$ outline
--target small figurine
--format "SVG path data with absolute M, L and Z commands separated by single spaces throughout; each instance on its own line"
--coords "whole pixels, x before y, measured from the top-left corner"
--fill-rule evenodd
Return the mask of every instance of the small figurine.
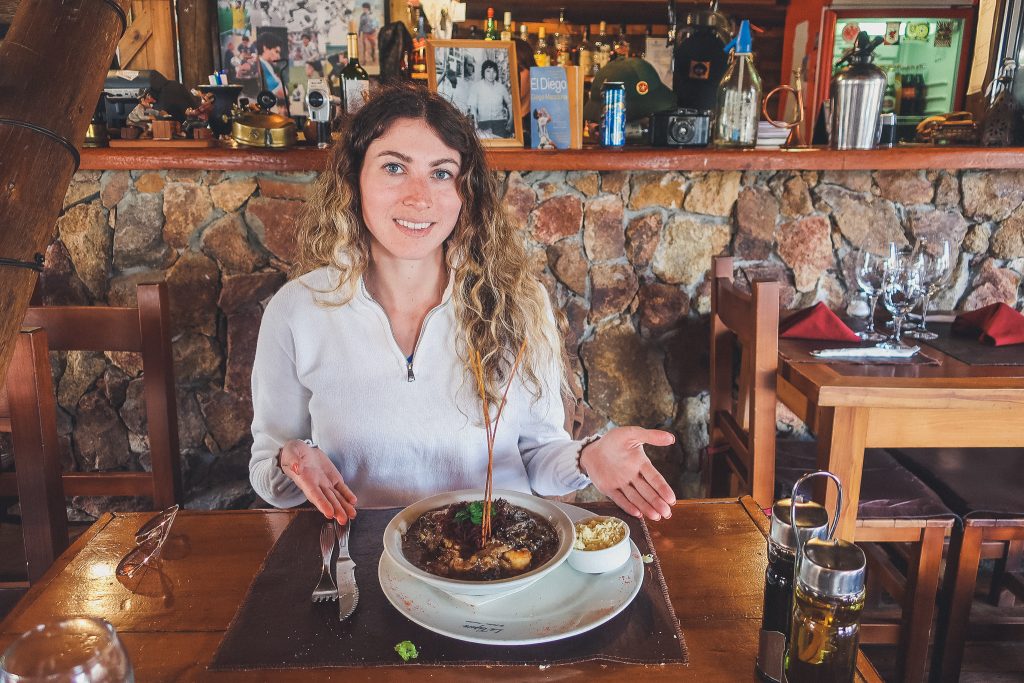
M 143 136 L 151 134 L 152 122 L 163 113 L 154 108 L 156 102 L 156 98 L 151 90 L 146 89 L 141 96 L 138 104 L 128 115 L 126 122 L 129 127 L 139 128 Z
M 196 107 L 186 109 L 186 120 L 182 128 L 186 137 L 201 138 L 197 133 L 200 129 L 208 129 L 209 125 L 209 118 L 212 113 L 214 106 L 214 97 L 213 93 L 203 93 L 193 90 L 192 94 L 200 100 L 200 104 Z

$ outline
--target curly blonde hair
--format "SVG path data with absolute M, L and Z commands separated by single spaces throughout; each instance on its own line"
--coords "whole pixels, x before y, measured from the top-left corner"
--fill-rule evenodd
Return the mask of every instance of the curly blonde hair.
M 456 184 L 463 205 L 454 230 L 444 244 L 446 265 L 455 278 L 451 297 L 458 331 L 457 352 L 469 378 L 474 376 L 470 358 L 480 354 L 489 402 L 493 405 L 500 399 L 518 351 L 525 340 L 527 346 L 520 366 L 524 382 L 536 399 L 542 391 L 541 376 L 557 370 L 562 391 L 566 389 L 565 363 L 559 330 L 551 313 L 546 291 L 529 272 L 523 239 L 499 197 L 498 183 L 487 167 L 484 152 L 470 120 L 442 97 L 416 85 L 385 86 L 349 120 L 333 149 L 327 169 L 317 179 L 300 224 L 298 257 L 292 277 L 329 265 L 340 273 L 331 303 L 344 305 L 355 293 L 358 282 L 370 263 L 370 238 L 362 214 L 359 179 L 367 148 L 399 119 L 422 119 L 447 146 L 461 153 L 460 166 Z

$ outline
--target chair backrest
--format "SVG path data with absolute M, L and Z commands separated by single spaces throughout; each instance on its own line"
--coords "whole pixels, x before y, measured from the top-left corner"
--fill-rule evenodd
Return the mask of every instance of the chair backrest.
M 142 358 L 147 427 L 153 472 L 65 473 L 63 485 L 66 495 L 89 495 L 150 496 L 159 510 L 181 502 L 182 492 L 168 292 L 165 283 L 141 284 L 137 287 L 138 307 L 66 306 L 29 307 L 24 324 L 45 328 L 51 351 L 138 351 Z
M 776 375 L 778 360 L 778 341 L 780 288 L 778 282 L 752 281 L 749 294 L 737 288 L 733 281 L 733 259 L 729 257 L 714 257 L 712 267 L 710 402 L 712 446 L 728 446 L 727 460 L 739 483 L 741 492 L 748 493 L 763 507 L 770 507 L 773 502 L 776 426 Z M 740 363 L 739 372 L 735 373 L 734 362 L 738 355 Z
M 57 557 L 68 545 L 68 532 L 61 473 L 54 395 L 46 332 L 38 328 L 26 328 L 19 333 L 5 383 L 0 389 L 0 431 L 12 433 L 17 475 L 15 485 L 20 504 L 28 581 L 33 582 L 40 578 Z

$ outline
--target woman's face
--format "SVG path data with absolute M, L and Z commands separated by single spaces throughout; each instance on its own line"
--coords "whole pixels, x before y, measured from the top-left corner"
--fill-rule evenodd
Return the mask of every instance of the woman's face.
M 371 251 L 376 259 L 389 257 L 402 260 L 420 260 L 440 257 L 443 241 L 452 233 L 460 215 L 462 201 L 458 193 L 456 181 L 460 169 L 461 155 L 446 145 L 424 121 L 419 119 L 397 119 L 385 133 L 369 144 L 358 180 L 364 221 L 371 234 Z

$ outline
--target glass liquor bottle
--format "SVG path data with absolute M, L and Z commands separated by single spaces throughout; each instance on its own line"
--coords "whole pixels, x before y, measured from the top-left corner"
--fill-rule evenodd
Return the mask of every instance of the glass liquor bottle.
M 576 52 L 576 63 L 580 68 L 581 72 L 585 75 L 591 74 L 593 70 L 594 52 L 594 46 L 589 39 L 589 25 L 583 25 L 581 41 Z
M 546 38 L 546 30 L 544 26 L 539 26 L 537 33 L 537 42 L 534 54 L 535 61 L 538 67 L 546 67 L 551 65 L 551 59 Z
M 356 30 L 355 22 L 351 22 L 348 37 L 348 63 L 342 71 L 341 77 L 343 96 L 343 104 L 345 112 L 350 115 L 354 114 L 362 107 L 369 95 L 369 75 L 359 62 L 358 55 L 358 36 Z
M 627 35 L 627 28 L 626 24 L 621 24 L 619 28 L 619 32 L 613 46 L 613 53 L 611 57 L 612 59 L 623 58 L 628 58 L 630 55 L 631 47 Z
M 595 76 L 611 59 L 612 49 L 611 41 L 606 31 L 607 29 L 606 22 L 602 21 L 599 24 L 599 33 L 594 42 L 593 68 L 592 72 Z
M 500 39 L 503 41 L 508 41 L 512 40 L 512 16 L 510 11 L 505 11 L 503 15 L 503 28 L 500 34 Z
M 425 19 L 419 6 L 409 6 L 411 25 L 415 28 L 415 33 L 413 39 L 413 62 L 412 71 L 415 73 L 425 73 L 427 69 L 426 58 L 426 40 Z
M 572 65 L 571 50 L 571 37 L 569 33 L 569 28 L 564 19 L 565 12 L 565 8 L 559 8 L 559 20 L 554 39 L 556 55 L 555 62 L 557 66 L 568 66 Z
M 487 7 L 487 16 L 485 24 L 484 40 L 499 40 L 499 33 L 497 27 L 497 23 L 494 17 L 494 7 Z

